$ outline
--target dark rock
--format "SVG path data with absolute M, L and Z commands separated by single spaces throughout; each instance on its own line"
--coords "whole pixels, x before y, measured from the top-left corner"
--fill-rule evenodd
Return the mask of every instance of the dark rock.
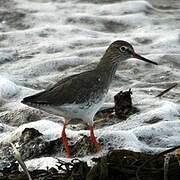
M 76 160 L 71 161 L 73 162 L 73 166 L 70 177 L 69 176 L 69 180 L 78 180 L 82 179 L 81 180 L 85 179 L 90 169 L 90 168 L 87 164 L 87 162 L 82 161 L 78 160 L 74 161 Z
M 26 160 L 35 158 L 43 156 L 50 156 L 62 151 L 63 147 L 63 145 L 60 139 L 55 140 L 51 141 L 47 141 L 45 140 L 43 135 L 37 130 L 33 128 L 26 128 L 22 133 L 22 134 L 18 141 L 19 145 L 18 149 L 21 155 L 23 160 Z
M 132 97 L 131 99 L 132 92 L 130 88 L 128 91 L 121 91 L 117 94 L 114 97 L 114 101 L 115 105 L 114 107 L 106 108 L 102 110 L 98 111 L 95 117 L 95 123 L 97 128 L 103 127 L 105 126 L 114 124 L 119 122 L 120 121 L 125 120 L 131 115 L 140 111 L 135 107 L 134 107 L 132 103 Z
M 0 147 L 0 172 L 7 172 L 15 170 L 17 170 L 18 166 L 17 162 L 16 164 L 16 159 L 14 157 L 12 149 L 10 145 L 11 144 L 3 144 L 5 145 L 0 145 L 1 149 Z
M 162 121 L 163 119 L 159 117 L 154 117 L 150 119 L 144 122 L 144 123 L 151 124 L 152 124 Z
M 25 128 L 20 137 L 14 142 L 12 143 L 17 144 L 19 145 L 16 147 L 20 153 L 23 160 L 27 160 L 40 157 L 43 156 L 43 157 L 48 156 L 54 155 L 55 156 L 56 154 L 64 156 L 64 147 L 61 140 L 58 138 L 57 140 L 49 141 L 45 140 L 43 134 L 42 134 L 37 130 L 33 128 Z M 0 152 L 0 171 L 12 170 L 16 170 L 17 168 L 16 160 L 11 146 L 9 145 L 11 144 L 1 144 L 0 147 L 1 147 Z
M 112 115 L 112 113 L 116 112 L 115 111 L 114 107 L 109 107 L 111 108 L 106 108 L 99 111 L 97 113 L 95 118 L 97 119 L 106 118 Z
M 39 120 L 43 117 L 45 117 L 45 113 L 42 111 L 35 109 L 30 108 L 26 108 L 24 109 L 19 109 L 5 113 L 2 116 L 1 114 L 0 121 L 1 121 L 6 124 L 14 126 L 18 126 L 22 124 L 35 121 Z
M 33 128 L 25 128 L 20 137 L 14 142 L 13 142 L 21 155 L 21 156 L 24 161 L 36 158 L 50 156 L 64 156 L 65 158 L 65 151 L 63 143 L 62 145 L 62 140 L 60 139 L 59 138 L 51 141 L 47 141 L 41 133 L 37 130 Z M 9 144 L 1 144 L 0 157 L 0 171 L 11 170 L 16 170 L 17 166 L 16 161 L 12 148 Z M 90 155 L 96 153 L 96 149 L 94 145 L 87 136 L 83 136 L 83 137 L 79 139 L 76 143 L 71 145 L 71 153 L 72 157 L 75 156 L 83 156 Z
M 130 88 L 129 91 L 124 91 L 126 92 L 121 91 L 117 94 L 114 96 L 115 108 L 115 113 L 118 118 L 125 119 L 131 114 L 133 114 L 135 110 L 132 105 L 132 100 L 131 98 L 132 92 Z
M 125 150 L 115 150 L 111 152 L 110 152 L 105 156 L 101 158 L 100 159 L 98 163 L 92 168 L 91 169 L 87 175 L 86 180 L 120 180 L 118 179 L 127 180 L 133 180 L 137 179 L 144 180 L 162 180 L 164 177 L 164 156 L 165 152 L 162 153 L 158 155 L 150 155 L 142 153 Z M 180 174 L 178 160 L 173 156 L 169 162 L 168 173 L 168 179 L 178 180 L 180 178 Z
M 21 136 L 20 139 L 19 143 L 21 144 L 26 143 L 33 140 L 34 139 L 39 137 L 43 135 L 37 130 L 33 128 L 25 128 L 24 131 L 23 131 Z
M 163 180 L 166 173 L 167 179 L 176 180 L 180 180 L 180 175 L 178 158 L 177 154 L 180 147 L 176 147 L 156 155 L 152 155 L 143 153 L 126 150 L 115 150 L 111 151 L 102 157 L 96 159 L 97 164 L 93 167 L 89 167 L 86 162 L 76 159 L 71 160 L 71 162 L 67 162 L 57 159 L 57 167 L 59 171 L 54 169 L 50 170 L 51 169 L 43 170 L 36 170 L 30 173 L 33 180 L 137 180 L 135 179 L 144 180 Z M 22 180 L 27 179 L 23 172 L 15 171 L 11 171 L 7 172 L 3 172 L 3 175 L 1 179 Z M 165 165 L 165 156 L 170 156 L 168 167 L 166 170 L 164 169 Z
M 74 155 L 77 155 L 75 156 L 80 157 L 90 155 L 96 153 L 96 149 L 93 143 L 91 142 L 89 137 L 88 136 L 84 136 L 80 139 L 79 139 L 73 147 Z
M 85 180 L 86 177 L 90 169 L 90 168 L 87 164 L 87 162 L 82 161 L 78 159 L 74 159 L 70 162 L 66 163 L 68 162 L 63 161 L 58 159 L 57 165 L 58 169 L 66 173 L 67 177 L 68 180 Z

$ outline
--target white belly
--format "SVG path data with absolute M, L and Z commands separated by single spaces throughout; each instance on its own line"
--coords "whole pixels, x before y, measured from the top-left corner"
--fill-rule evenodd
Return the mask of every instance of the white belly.
M 100 102 L 93 104 L 95 103 L 89 104 L 91 103 L 85 104 L 87 103 L 81 104 L 67 104 L 60 106 L 42 106 L 39 108 L 49 113 L 54 114 L 60 116 L 62 116 L 68 119 L 69 120 L 77 118 L 77 119 L 81 119 L 89 125 L 93 125 L 93 119 L 96 113 L 102 106 L 105 100 L 105 96 L 104 98 L 99 101 Z

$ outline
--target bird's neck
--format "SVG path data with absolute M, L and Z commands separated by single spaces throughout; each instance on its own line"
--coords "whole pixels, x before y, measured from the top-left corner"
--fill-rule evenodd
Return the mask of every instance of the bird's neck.
M 113 55 L 108 55 L 107 57 L 106 53 L 101 59 L 99 63 L 96 68 L 96 69 L 100 75 L 104 77 L 104 79 L 108 82 L 106 82 L 109 86 L 111 82 L 113 77 L 114 76 L 118 66 L 118 63 L 113 63 L 112 59 L 113 60 L 114 58 L 114 61 L 116 57 Z

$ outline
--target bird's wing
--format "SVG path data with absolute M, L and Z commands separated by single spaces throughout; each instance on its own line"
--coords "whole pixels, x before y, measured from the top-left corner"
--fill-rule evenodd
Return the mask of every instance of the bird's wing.
M 46 104 L 58 106 L 65 104 L 72 103 L 83 103 L 86 99 L 90 98 L 90 95 L 89 90 L 93 88 L 94 88 L 96 82 L 96 77 L 94 76 L 92 71 L 88 71 L 82 73 L 70 76 L 56 83 L 53 87 L 41 92 L 31 96 L 29 96 L 23 99 L 22 103 L 26 104 L 29 103 L 42 104 Z M 90 72 L 91 76 L 88 76 Z M 91 80 L 88 79 L 91 78 Z
M 39 94 L 46 91 L 52 91 L 50 90 L 54 89 L 67 81 L 79 75 L 80 74 L 75 74 L 70 76 L 69 76 L 62 79 L 53 85 L 48 86 L 45 91 L 43 91 L 39 93 L 37 94 Z

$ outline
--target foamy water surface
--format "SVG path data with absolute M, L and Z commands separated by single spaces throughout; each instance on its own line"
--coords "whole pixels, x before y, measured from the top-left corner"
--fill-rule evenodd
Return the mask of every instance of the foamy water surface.
M 159 67 L 144 62 L 133 59 L 128 60 L 120 65 L 108 94 L 106 103 L 113 103 L 113 96 L 121 90 L 127 90 L 131 88 L 133 92 L 133 104 L 141 111 L 131 116 L 126 120 L 113 125 L 104 127 L 96 130 L 97 137 L 104 139 L 104 143 L 103 150 L 100 155 L 108 151 L 109 147 L 130 149 L 130 150 L 154 153 L 160 152 L 168 148 L 180 145 L 180 51 L 180 2 L 177 0 L 170 4 L 168 1 L 146 1 L 142 0 L 136 1 L 109 1 L 98 3 L 98 1 L 64 0 L 53 1 L 53 0 L 14 0 L 4 2 L 0 8 L 0 12 L 9 12 L 9 14 L 0 20 L 0 114 L 1 118 L 0 131 L 0 142 L 10 142 L 16 139 L 26 127 L 32 127 L 37 129 L 49 140 L 57 138 L 63 126 L 48 115 L 34 122 L 23 121 L 23 113 L 31 108 L 20 103 L 23 97 L 40 91 L 55 83 L 61 78 L 93 68 L 97 63 L 110 43 L 119 39 L 131 42 L 137 52 L 158 63 Z M 88 134 L 88 131 L 84 130 L 79 131 L 68 129 L 67 131 L 68 137 L 77 139 L 80 133 Z M 159 93 L 169 87 L 173 83 L 177 83 L 177 86 L 161 98 L 154 97 Z M 41 161 L 36 159 L 34 164 L 40 166 L 47 162 L 47 158 Z M 21 112 L 16 116 L 12 116 L 17 112 Z M 3 118 L 6 113 L 7 121 Z M 32 166 L 32 159 L 29 164 Z

